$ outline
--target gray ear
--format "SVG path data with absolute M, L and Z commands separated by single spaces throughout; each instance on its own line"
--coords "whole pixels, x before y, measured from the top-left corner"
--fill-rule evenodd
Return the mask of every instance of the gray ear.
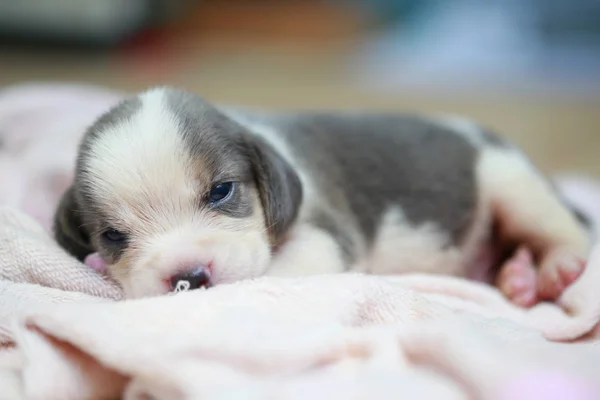
M 252 138 L 250 145 L 251 150 L 250 155 L 255 179 L 264 211 L 269 234 L 273 245 L 278 245 L 297 218 L 303 195 L 301 182 L 295 170 L 273 149 L 268 144 L 257 138 Z
M 75 198 L 73 186 L 71 186 L 63 195 L 54 218 L 54 235 L 57 242 L 62 247 L 69 253 L 81 261 L 88 255 L 94 252 L 89 236 L 84 229 L 78 205 Z

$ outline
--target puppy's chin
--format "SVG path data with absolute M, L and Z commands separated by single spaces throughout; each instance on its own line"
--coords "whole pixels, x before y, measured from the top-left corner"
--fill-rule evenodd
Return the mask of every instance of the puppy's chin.
M 210 269 L 210 282 L 211 286 L 262 276 L 266 273 L 271 257 L 271 252 L 268 240 L 264 235 L 257 232 L 240 234 L 227 233 L 177 245 L 169 245 L 169 240 L 163 240 L 153 245 L 151 249 L 141 249 L 134 255 L 127 254 L 120 262 L 109 267 L 110 273 L 123 287 L 126 298 L 138 298 L 163 295 L 171 292 L 170 278 L 188 267 L 193 267 L 197 265 L 207 265 Z

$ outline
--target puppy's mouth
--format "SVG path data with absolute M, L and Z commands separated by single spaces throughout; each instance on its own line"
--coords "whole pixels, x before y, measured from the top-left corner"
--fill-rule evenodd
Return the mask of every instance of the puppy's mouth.
M 210 269 L 208 266 L 200 265 L 193 268 L 178 273 L 172 276 L 168 281 L 171 292 L 177 293 L 179 292 L 193 290 L 205 290 L 213 286 L 211 278 L 212 274 Z

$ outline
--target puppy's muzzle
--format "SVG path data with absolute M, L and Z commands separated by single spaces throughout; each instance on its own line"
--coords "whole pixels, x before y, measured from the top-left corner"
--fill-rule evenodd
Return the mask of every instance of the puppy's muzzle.
M 210 271 L 208 267 L 204 266 L 198 266 L 190 270 L 180 273 L 171 277 L 170 282 L 172 290 L 176 292 L 182 291 L 193 290 L 203 288 L 208 288 L 211 286 Z

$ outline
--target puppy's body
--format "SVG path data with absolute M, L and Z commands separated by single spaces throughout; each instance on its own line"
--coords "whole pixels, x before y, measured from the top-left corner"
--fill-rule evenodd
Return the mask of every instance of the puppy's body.
M 551 186 L 518 149 L 481 127 L 465 119 L 448 116 L 427 117 L 407 114 L 333 113 L 257 114 L 221 109 L 223 113 L 269 143 L 299 173 L 304 195 L 297 222 L 289 235 L 297 240 L 275 258 L 270 274 L 299 274 L 349 270 L 374 273 L 431 272 L 488 279 L 491 266 L 500 262 L 499 245 L 509 247 L 526 238 L 528 226 L 542 225 L 531 229 L 556 229 L 557 239 L 546 238 L 558 244 L 571 241 L 560 236 L 572 237 L 574 250 L 584 250 L 587 245 L 587 236 L 581 224 L 559 199 Z M 506 232 L 503 238 L 496 237 L 501 224 Z M 530 244 L 541 252 L 544 245 Z M 502 209 L 508 209 L 512 217 L 502 214 Z M 327 263 L 322 262 L 324 254 L 330 254 Z M 306 252 L 314 246 L 322 251 Z M 550 214 L 558 220 L 547 221 Z
M 587 231 L 520 151 L 474 124 L 462 119 L 393 114 L 327 113 L 271 113 L 214 106 L 189 93 L 161 87 L 126 101 L 103 116 L 82 139 L 75 184 L 65 195 L 57 216 L 57 241 L 81 259 L 97 250 L 131 297 L 166 293 L 170 277 L 197 265 L 207 266 L 212 284 L 269 274 L 286 275 L 355 271 L 376 273 L 431 272 L 474 277 L 485 263 L 484 273 L 501 261 L 490 256 L 499 243 L 508 248 L 524 244 L 534 252 L 540 264 L 554 249 L 565 248 L 581 254 L 588 249 Z M 206 201 L 220 182 L 235 182 L 225 202 Z M 107 240 L 107 231 L 118 232 L 122 241 Z
M 281 264 L 271 270 L 275 275 L 293 269 L 292 274 L 318 272 L 327 267 L 323 263 L 324 249 L 336 263 L 328 263 L 330 270 L 353 270 L 396 273 L 404 270 L 439 271 L 440 265 L 446 264 L 447 272 L 462 273 L 464 269 L 462 261 L 468 261 L 469 234 L 476 226 L 479 198 L 477 186 L 476 169 L 479 148 L 485 141 L 483 133 L 475 142 L 437 122 L 408 115 L 387 115 L 334 113 L 328 114 L 307 113 L 259 116 L 224 111 L 227 115 L 247 127 L 256 135 L 266 140 L 299 173 L 304 195 L 295 229 L 290 232 L 291 237 L 309 235 L 319 238 L 321 251 L 314 252 L 314 261 L 300 263 L 297 268 L 282 251 Z M 306 244 L 298 251 L 303 253 L 313 245 Z M 486 240 L 482 231 L 479 239 Z M 489 220 L 484 224 L 490 228 Z

